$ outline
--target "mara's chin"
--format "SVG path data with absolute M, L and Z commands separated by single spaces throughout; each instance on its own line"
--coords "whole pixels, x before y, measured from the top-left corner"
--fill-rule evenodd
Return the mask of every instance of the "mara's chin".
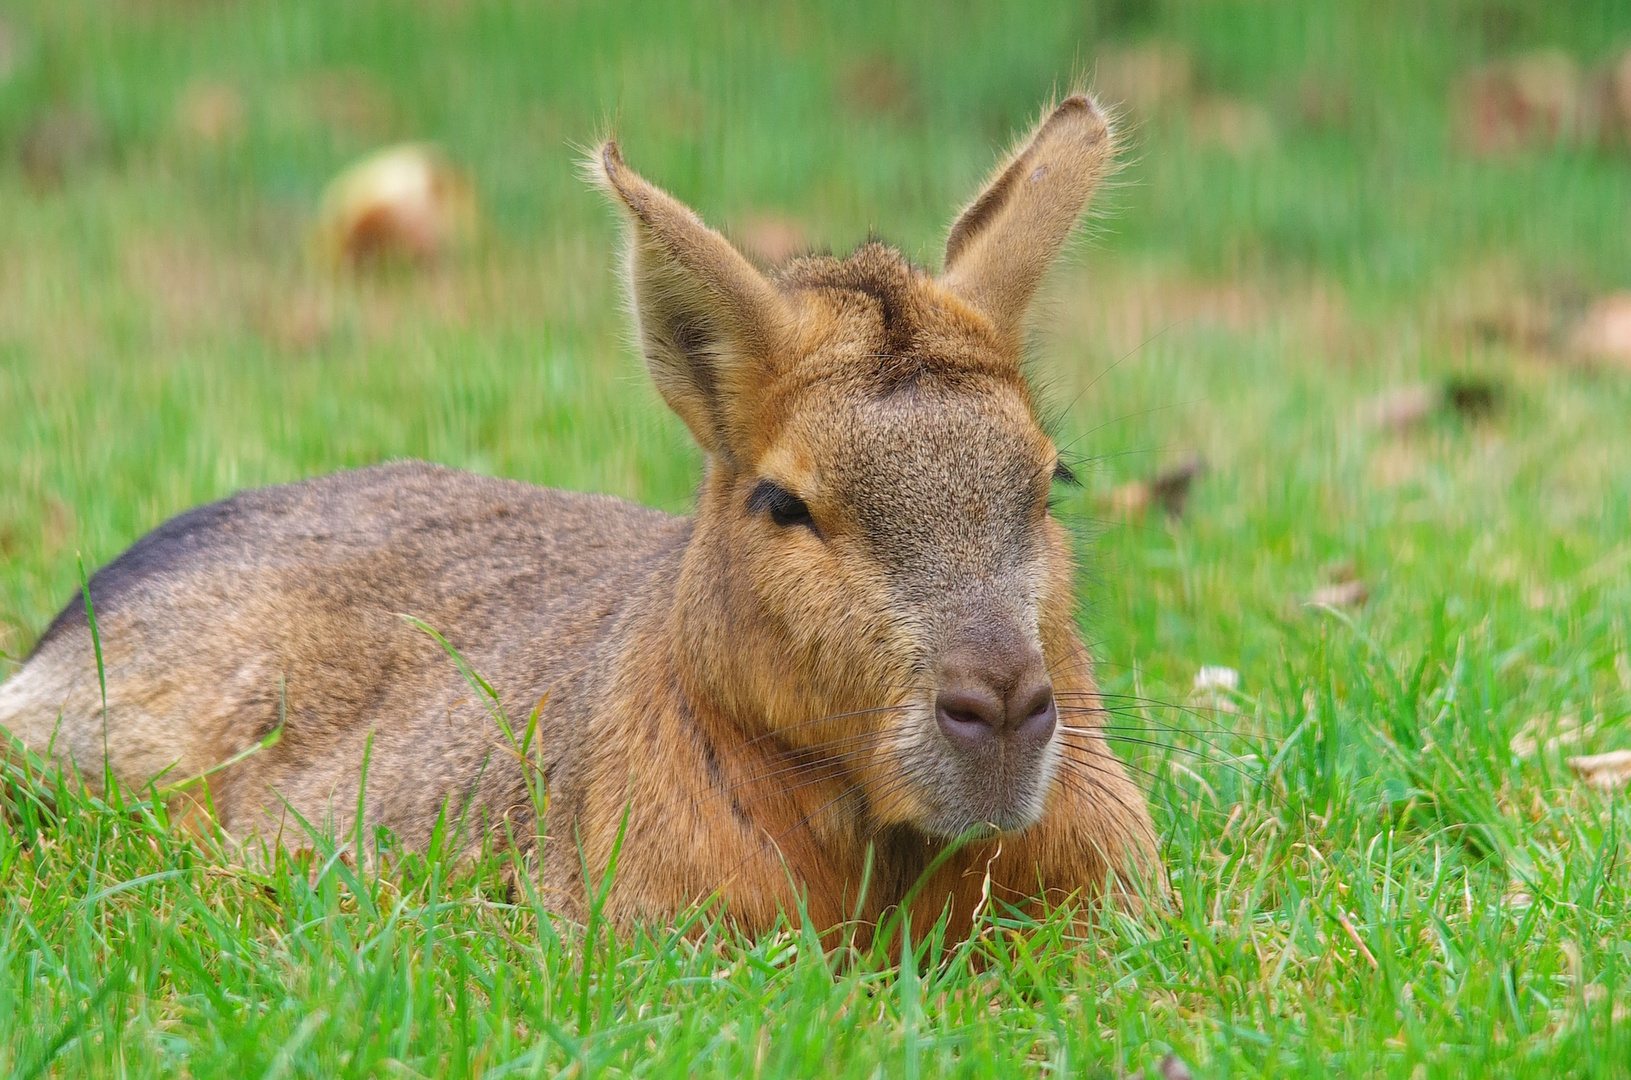
M 890 784 L 898 794 L 886 801 L 873 799 L 872 806 L 879 819 L 908 826 L 931 838 L 947 840 L 971 834 L 992 836 L 1022 832 L 1041 821 L 1062 760 L 1057 736 L 1039 745 L 1021 750 L 1010 747 L 979 748 L 969 751 L 953 746 L 936 730 L 920 731 L 914 744 L 896 750 Z
M 947 840 L 961 838 L 979 839 L 1022 832 L 1036 824 L 1042 817 L 1041 799 L 1035 807 L 993 809 L 982 815 L 971 813 L 943 813 L 935 815 L 919 826 L 928 836 Z
M 1009 779 L 988 775 L 978 784 L 950 790 L 950 776 L 943 776 L 923 801 L 932 808 L 917 823 L 925 834 L 942 839 L 959 838 L 971 833 L 976 837 L 1019 833 L 1037 824 L 1043 816 L 1048 792 L 1053 782 L 1056 763 L 1051 754 L 1023 775 Z
M 920 825 L 925 835 L 941 840 L 980 840 L 1022 832 L 1036 823 L 1041 815 L 1003 815 L 993 814 L 982 820 L 946 816 L 933 819 Z

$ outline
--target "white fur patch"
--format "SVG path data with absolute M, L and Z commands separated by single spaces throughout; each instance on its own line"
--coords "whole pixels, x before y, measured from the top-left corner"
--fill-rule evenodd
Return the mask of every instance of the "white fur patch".
M 60 757 L 65 747 L 70 718 L 64 714 L 71 677 L 69 672 L 53 670 L 43 657 L 38 657 L 0 687 L 0 725 L 32 752 L 44 756 L 50 751 Z

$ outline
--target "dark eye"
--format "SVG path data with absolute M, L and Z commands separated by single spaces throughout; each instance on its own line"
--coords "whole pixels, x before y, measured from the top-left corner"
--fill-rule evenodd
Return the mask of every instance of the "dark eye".
M 748 497 L 747 509 L 750 514 L 768 511 L 774 524 L 784 528 L 802 525 L 816 531 L 808 506 L 795 495 L 771 481 L 762 479 Z

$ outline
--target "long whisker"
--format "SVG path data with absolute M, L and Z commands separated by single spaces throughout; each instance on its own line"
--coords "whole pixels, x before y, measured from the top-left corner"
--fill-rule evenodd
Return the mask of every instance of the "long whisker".
M 1092 390 L 1098 383 L 1128 359 L 1140 352 L 1174 327 L 1183 323 L 1191 317 L 1171 321 L 1147 337 L 1097 373 L 1082 389 L 1063 411 L 1063 415 L 1068 415 L 1088 392 Z M 1058 452 L 1062 454 L 1078 439 L 1073 441 Z
M 1049 668 L 1049 674 L 1056 682 L 1061 681 L 1062 677 L 1083 674 L 1090 674 L 1097 670 L 1108 668 L 1112 669 L 1131 670 L 1131 665 L 1118 664 L 1111 661 L 1096 659 L 1090 656 L 1079 656 Z M 1130 698 L 1172 705 L 1176 703 L 1160 701 L 1162 699 L 1144 698 L 1098 689 L 1093 691 L 1081 690 L 1066 692 L 1085 693 L 1098 693 L 1106 696 Z
M 808 752 L 819 752 L 822 756 L 807 760 L 794 762 L 763 772 L 740 776 L 728 783 L 715 785 L 705 793 L 686 793 L 675 796 L 660 807 L 659 811 L 665 813 L 689 804 L 693 809 L 700 809 L 749 787 L 771 783 L 779 777 L 797 778 L 802 773 L 815 774 L 795 784 L 783 783 L 774 785 L 773 789 L 735 802 L 744 811 L 777 796 L 822 782 L 842 779 L 846 775 L 850 761 L 873 751 L 872 741 L 877 737 L 871 732 L 859 732 L 813 745 Z M 842 749 L 859 743 L 866 744 L 852 749 Z
M 1070 747 L 1062 744 L 1060 759 L 1083 768 L 1092 769 L 1096 774 L 1114 778 L 1118 768 L 1140 774 L 1146 777 L 1153 783 L 1158 783 L 1164 779 L 1160 774 L 1138 765 L 1107 755 L 1092 754 L 1079 747 Z
M 1074 703 L 1095 703 L 1078 706 L 1108 712 L 1131 712 L 1151 709 L 1182 714 L 1193 718 L 1223 733 L 1236 733 L 1239 729 L 1216 722 L 1215 718 L 1221 715 L 1228 715 L 1227 710 L 1219 706 L 1202 706 L 1166 702 L 1155 699 L 1127 695 L 1066 690 L 1055 690 L 1055 700 Z M 1113 704 L 1095 704 L 1108 701 Z
M 1205 733 L 1182 727 L 1129 722 L 1125 723 L 1093 723 L 1089 725 L 1070 725 L 1073 730 L 1102 733 L 1109 740 L 1125 739 L 1142 735 L 1192 738 L 1212 750 L 1223 753 L 1227 741 L 1220 737 L 1214 738 Z M 1074 718 L 1076 714 L 1061 709 L 1061 717 Z
M 1261 777 L 1253 775 L 1240 765 L 1208 756 L 1200 751 L 1189 748 L 1170 745 L 1155 741 L 1122 736 L 1118 737 L 1118 741 L 1140 745 L 1156 749 L 1185 754 L 1210 764 L 1227 769 L 1235 773 L 1243 779 L 1253 783 L 1259 782 Z
M 1125 695 L 1105 695 L 1071 691 L 1056 692 L 1056 699 L 1088 707 L 1095 707 L 1103 711 L 1127 713 L 1150 711 L 1183 715 L 1224 732 L 1234 732 L 1238 730 L 1235 726 L 1221 723 L 1217 718 L 1231 714 L 1222 706 L 1200 706 L 1188 704 L 1171 703 Z
M 1121 806 L 1127 806 L 1125 799 L 1107 784 L 1101 781 L 1092 768 L 1076 761 L 1065 761 L 1073 767 L 1057 770 L 1053 781 L 1070 794 L 1091 803 L 1098 802 L 1108 799 Z M 1158 794 L 1155 798 L 1164 798 Z M 1108 775 L 1102 772 L 1098 775 Z
M 1205 756 L 1189 748 L 1168 746 L 1162 743 L 1131 739 L 1123 739 L 1161 750 L 1174 750 L 1192 755 L 1209 764 L 1217 765 L 1232 772 L 1244 783 L 1257 790 L 1265 792 L 1275 802 L 1284 804 L 1284 797 L 1269 784 L 1267 776 L 1231 762 Z M 1090 744 L 1061 742 L 1062 759 L 1083 764 L 1081 755 L 1086 754 L 1094 758 L 1101 758 L 1105 756 L 1095 752 Z M 1167 779 L 1155 771 L 1117 757 L 1125 768 L 1149 778 L 1152 783 L 1158 784 Z M 1060 729 L 1072 731 L 1077 734 L 1085 734 L 1079 729 Z M 1236 758 L 1237 762 L 1244 759 Z
M 1137 715 L 1124 719 L 1130 711 L 1095 708 L 1059 703 L 1060 716 L 1090 722 L 1074 725 L 1079 730 L 1112 731 L 1145 731 L 1196 737 L 1211 746 L 1231 738 L 1251 742 L 1251 735 L 1224 729 L 1208 729 L 1177 724 L 1165 724 L 1145 720 Z
M 770 799 L 784 797 L 788 794 L 811 786 L 844 778 L 846 771 L 841 767 L 842 761 L 870 752 L 872 748 L 868 747 L 861 750 L 851 751 L 838 755 L 839 761 L 824 761 L 804 764 L 790 769 L 778 770 L 779 774 L 791 772 L 796 778 L 801 772 L 832 766 L 827 771 L 800 779 L 795 783 L 783 783 L 776 786 L 774 790 L 766 791 L 747 801 L 738 803 L 745 810 Z M 731 787 L 742 787 L 762 778 L 754 777 Z M 724 795 L 729 789 L 722 789 L 715 794 Z
M 1061 754 L 1060 762 L 1063 767 L 1055 772 L 1054 781 L 1074 796 L 1093 802 L 1107 798 L 1120 807 L 1129 808 L 1125 793 L 1105 783 L 1103 778 L 1119 779 L 1116 765 L 1147 776 L 1154 784 L 1162 779 L 1154 773 L 1112 758 L 1113 765 L 1104 765 L 1101 760 L 1082 758 L 1079 750 Z M 1147 792 L 1140 792 L 1146 798 L 1156 798 L 1170 811 L 1174 807 L 1161 791 Z
M 1140 721 L 1106 723 L 1099 719 L 1107 714 L 1103 711 L 1066 705 L 1058 708 L 1061 732 L 1077 735 L 1101 735 L 1109 739 L 1127 742 L 1146 741 L 1149 745 L 1191 753 L 1200 753 L 1191 747 L 1182 746 L 1177 741 L 1163 742 L 1140 737 L 1158 735 L 1185 736 L 1198 740 L 1210 750 L 1221 752 L 1220 745 L 1225 735 L 1252 745 L 1253 740 L 1238 733 L 1212 733 L 1175 725 L 1165 725 Z M 1257 740 L 1271 744 L 1272 740 Z
M 911 704 L 903 704 L 886 705 L 840 713 L 826 715 L 765 731 L 759 735 L 734 744 L 730 748 L 734 750 L 741 750 L 751 748 L 769 739 L 773 739 L 790 732 L 821 724 L 868 715 L 909 709 L 917 707 Z
M 1190 736 L 1216 751 L 1223 742 L 1222 737 L 1180 726 L 1144 723 L 1135 721 L 1117 722 L 1103 722 L 1104 713 L 1097 710 L 1085 710 L 1067 706 L 1058 710 L 1063 726 L 1073 732 L 1086 734 L 1099 733 L 1111 738 L 1127 738 L 1138 735 Z

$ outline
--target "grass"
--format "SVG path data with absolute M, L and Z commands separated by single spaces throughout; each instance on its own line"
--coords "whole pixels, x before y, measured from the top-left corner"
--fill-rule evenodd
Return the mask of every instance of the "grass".
M 237 489 L 405 455 L 684 509 L 701 463 L 631 356 L 611 274 L 612 218 L 573 174 L 574 148 L 615 123 L 632 163 L 729 227 L 749 230 L 754 212 L 794 216 L 813 243 L 845 248 L 874 227 L 931 265 L 948 216 L 1050 89 L 1105 48 L 1158 39 L 1189 49 L 1200 94 L 1261 108 L 1271 136 L 1233 149 L 1181 114 L 1140 120 L 1108 214 L 1054 286 L 1037 368 L 1088 485 L 1063 510 L 1084 532 L 1083 616 L 1129 757 L 1151 791 L 1174 901 L 1137 919 L 1104 912 L 1079 940 L 1064 917 L 1025 927 L 997 911 L 965 947 L 913 926 L 911 953 L 827 952 L 794 929 L 746 941 L 722 926 L 647 927 L 630 936 L 564 924 L 509 887 L 502 855 L 459 866 L 432 850 L 359 871 L 338 847 L 248 870 L 136 791 L 103 800 L 11 767 L 0 793 L 0 1073 L 22 1076 L 988 1075 L 1022 1072 L 1120 1076 L 1175 1050 L 1202 1075 L 1631 1075 L 1631 904 L 1626 801 L 1581 787 L 1562 758 L 1631 744 L 1631 376 L 1560 362 L 1555 327 L 1536 336 L 1500 330 L 1531 305 L 1562 321 L 1590 296 L 1631 285 L 1631 159 L 1621 150 L 1540 149 L 1493 161 L 1458 153 L 1447 103 L 1455 73 L 1492 55 L 1559 45 L 1590 64 L 1631 43 L 1631 11 L 1618 4 L 1159 2 L 957 4 L 953 13 L 836 1 L 806 6 L 255 2 L 24 0 L 5 9 L 15 54 L 0 99 L 0 648 L 20 657 L 78 583 L 77 552 L 95 567 L 173 512 Z M 306 239 L 323 182 L 361 151 L 404 137 L 437 139 L 474 179 L 486 220 L 479 242 L 439 270 L 346 279 L 318 269 Z M 1490 416 L 1437 413 L 1408 435 L 1365 424 L 1361 401 L 1392 386 L 1453 379 L 1497 388 Z M 1192 448 L 1209 463 L 1183 519 L 1112 520 L 1109 492 Z M 95 131 L 57 181 L 30 174 L 23 149 L 42 118 L 67 110 Z M 202 81 L 230 86 L 243 102 L 242 126 L 221 140 L 190 135 L 177 105 Z M 1370 585 L 1370 602 L 1351 612 L 1302 606 L 1339 563 Z M 1190 689 L 1201 664 L 1238 668 L 1242 688 L 1217 711 Z

